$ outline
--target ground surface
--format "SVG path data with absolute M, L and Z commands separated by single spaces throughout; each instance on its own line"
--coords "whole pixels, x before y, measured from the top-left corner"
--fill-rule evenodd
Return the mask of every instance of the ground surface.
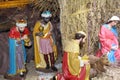
M 112 66 L 110 67 L 106 67 L 106 72 L 101 75 L 99 75 L 99 76 L 92 79 L 93 80 L 120 80 L 120 66 L 114 67 L 116 66 Z
M 27 76 L 25 77 L 27 78 L 22 80 L 50 80 L 51 76 L 52 78 L 54 74 L 55 76 L 56 72 L 51 72 L 47 73 L 41 72 L 35 70 L 34 62 L 32 60 L 31 62 L 27 64 L 28 72 Z M 93 80 L 120 80 L 120 66 L 107 66 L 109 67 L 104 67 L 106 68 L 106 72 L 101 75 L 98 76 L 92 79 Z M 55 66 L 60 70 L 57 72 L 61 72 L 61 66 L 62 68 L 61 59 L 60 59 L 56 62 Z M 0 80 L 6 80 L 8 79 L 4 79 L 2 75 L 0 75 Z
M 28 68 L 28 74 L 26 75 L 26 78 L 24 79 L 23 80 L 50 80 L 51 77 L 53 77 L 56 74 L 56 72 L 48 72 L 49 73 L 39 72 L 39 71 L 36 71 L 35 67 L 34 62 L 32 61 L 30 63 L 27 64 L 27 68 Z M 61 67 L 62 65 L 61 65 L 61 61 L 59 60 L 56 63 L 55 65 L 59 69 L 58 72 L 61 72 Z M 7 79 L 4 79 L 2 75 L 0 75 L 0 80 L 7 80 Z M 22 79 L 21 80 L 22 80 Z

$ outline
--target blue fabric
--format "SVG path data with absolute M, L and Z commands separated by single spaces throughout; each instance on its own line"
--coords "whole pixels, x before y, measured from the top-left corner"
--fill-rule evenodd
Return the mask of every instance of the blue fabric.
M 108 60 L 112 63 L 114 63 L 116 60 L 115 55 L 114 57 L 115 50 L 111 50 L 108 54 Z
M 7 73 L 11 75 L 15 75 L 16 73 L 16 40 L 11 38 L 9 38 L 9 68 Z M 26 61 L 26 53 L 24 45 L 23 46 L 24 56 L 24 61 Z M 23 40 L 22 43 L 22 44 L 24 44 Z
M 110 50 L 110 52 L 108 54 L 108 61 L 112 63 L 116 62 L 116 59 L 114 54 L 115 52 L 115 50 Z
M 111 29 L 111 30 L 116 37 L 118 37 L 118 34 L 117 29 L 114 25 Z
M 111 32 L 113 32 L 113 33 L 117 38 L 118 36 L 117 28 L 114 26 L 112 28 L 111 26 L 111 30 L 110 28 Z M 109 28 L 109 25 L 107 24 L 102 25 L 105 26 L 107 28 Z
M 44 11 L 42 14 L 50 15 L 52 13 L 49 11 Z
M 15 50 L 16 52 L 15 47 L 15 40 L 10 38 L 9 41 L 9 67 L 8 74 L 10 74 L 14 75 L 16 72 L 16 60 L 14 59 L 16 59 L 15 55 L 16 57 Z

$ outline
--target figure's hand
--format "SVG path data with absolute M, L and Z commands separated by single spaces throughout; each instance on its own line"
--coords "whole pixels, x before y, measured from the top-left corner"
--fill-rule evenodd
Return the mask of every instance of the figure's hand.
M 85 63 L 84 62 L 79 55 L 78 58 L 80 61 L 80 67 L 83 67 Z
M 87 64 L 85 65 L 89 64 L 89 60 L 83 60 L 84 64 Z
M 43 32 L 38 32 L 40 33 L 36 33 L 35 36 L 44 36 Z
M 22 40 L 19 38 L 16 39 L 18 43 L 20 41 Z
M 16 39 L 17 44 L 21 44 L 21 39 L 19 38 Z
M 29 36 L 25 35 L 20 39 L 23 40 L 24 40 L 28 38 L 28 37 Z
M 29 43 L 29 46 L 33 45 L 32 44 L 31 40 Z

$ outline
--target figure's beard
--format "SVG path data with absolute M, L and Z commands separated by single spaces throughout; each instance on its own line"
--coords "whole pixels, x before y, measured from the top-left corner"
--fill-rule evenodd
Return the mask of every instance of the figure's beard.
M 84 44 L 83 41 L 80 41 L 79 45 L 80 49 L 82 49 Z
M 49 21 L 50 20 L 44 20 L 44 21 L 46 25 Z

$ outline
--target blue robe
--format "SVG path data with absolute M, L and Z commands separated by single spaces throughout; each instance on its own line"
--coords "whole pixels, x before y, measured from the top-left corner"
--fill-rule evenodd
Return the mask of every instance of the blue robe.
M 16 68 L 17 70 L 16 63 L 16 47 L 17 43 L 16 45 L 16 40 L 11 38 L 9 38 L 9 68 L 7 73 L 10 75 L 15 75 L 17 72 Z M 24 45 L 24 41 L 22 41 L 23 46 L 22 44 L 22 46 L 24 55 L 24 63 L 26 60 L 26 53 Z

